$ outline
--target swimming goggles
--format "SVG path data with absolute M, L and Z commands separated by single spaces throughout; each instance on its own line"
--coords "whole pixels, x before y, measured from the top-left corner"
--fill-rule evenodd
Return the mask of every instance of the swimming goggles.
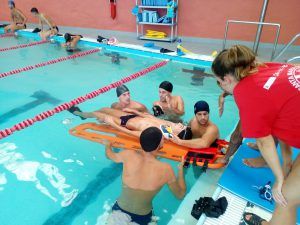
M 273 199 L 274 201 L 272 194 L 271 181 L 268 181 L 266 185 L 262 186 L 252 186 L 257 189 L 259 193 L 259 197 L 270 202 L 271 203 L 273 203 Z

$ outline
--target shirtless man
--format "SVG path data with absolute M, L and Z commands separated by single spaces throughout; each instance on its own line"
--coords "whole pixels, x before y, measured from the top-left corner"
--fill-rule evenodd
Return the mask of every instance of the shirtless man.
M 131 100 L 130 96 L 130 92 L 127 86 L 123 85 L 122 85 L 118 87 L 117 86 L 116 91 L 117 97 L 119 98 L 119 102 L 116 102 L 111 105 L 111 108 L 116 109 L 123 110 L 121 109 L 127 108 L 134 109 L 140 112 L 148 112 L 146 106 L 138 102 Z
M 4 27 L 4 32 L 6 33 L 10 31 L 11 32 L 12 32 L 16 31 L 20 29 L 24 29 L 26 28 L 26 24 L 27 18 L 23 13 L 22 11 L 16 8 L 15 9 L 15 4 L 13 1 L 9 1 L 9 7 L 11 11 L 11 17 L 12 23 Z
M 127 108 L 122 111 L 117 109 L 107 108 L 103 108 L 99 110 L 94 112 L 89 112 L 87 113 L 76 110 L 72 112 L 74 115 L 86 118 L 96 118 L 101 122 L 103 122 L 111 126 L 116 129 L 133 136 L 140 137 L 141 132 L 146 129 L 150 127 L 156 127 L 162 130 L 166 138 L 171 138 L 171 136 L 177 136 L 181 139 L 192 139 L 192 132 L 190 128 L 180 123 L 175 123 L 157 118 L 152 115 L 148 113 L 142 113 L 136 110 Z M 170 128 L 172 134 L 170 137 L 166 130 L 168 128 Z
M 192 132 L 190 128 L 180 123 L 175 123 L 157 118 L 152 115 L 148 113 L 141 113 L 136 110 L 132 109 L 123 109 L 123 111 L 118 110 L 109 108 L 102 108 L 101 110 L 94 112 L 94 116 L 101 122 L 108 124 L 116 129 L 133 136 L 140 137 L 141 132 L 146 129 L 150 127 L 156 127 L 161 129 L 167 139 L 171 138 L 176 136 L 181 139 L 192 139 Z M 165 130 L 168 126 L 172 132 L 171 137 Z M 73 113 L 76 115 L 76 112 Z
M 153 103 L 153 107 L 154 115 L 157 116 L 161 116 L 163 113 L 164 117 L 163 118 L 170 121 L 175 122 L 180 122 L 182 121 L 180 117 L 185 114 L 184 107 L 184 102 L 181 96 L 172 96 L 173 86 L 169 81 L 163 81 L 159 86 L 159 94 L 160 100 Z
M 77 44 L 82 37 L 83 37 L 82 35 L 78 35 L 67 33 L 65 33 L 64 37 L 65 41 L 66 42 L 62 44 L 62 47 L 66 47 L 66 51 L 70 52 L 79 51 L 78 47 L 77 49 Z
M 112 212 L 109 216 L 106 222 L 107 225 L 115 225 L 121 223 L 131 224 L 148 225 L 152 221 L 153 211 L 152 201 L 157 194 L 166 183 L 172 192 L 178 199 L 182 199 L 186 192 L 186 187 L 183 170 L 183 161 L 178 167 L 178 176 L 176 177 L 172 167 L 168 164 L 160 161 L 155 158 L 158 150 L 162 148 L 164 141 L 161 131 L 155 127 L 149 127 L 140 134 L 140 143 L 143 150 L 139 152 L 128 150 L 124 150 L 118 153 L 113 152 L 110 144 L 106 144 L 106 156 L 110 159 L 117 163 L 123 163 L 122 186 L 122 191 L 121 195 L 117 200 L 112 208 Z
M 182 140 L 174 136 L 171 140 L 171 141 L 180 145 L 192 148 L 207 148 L 211 146 L 219 137 L 219 131 L 218 127 L 209 120 L 209 113 L 210 111 L 208 103 L 204 101 L 198 101 L 194 106 L 194 114 L 195 114 L 194 118 L 190 121 L 189 125 L 191 128 L 193 136 L 193 139 L 189 140 Z
M 40 13 L 37 8 L 32 8 L 31 11 L 32 14 L 39 19 L 39 25 L 41 26 L 41 30 L 40 35 L 42 39 L 42 40 L 46 40 L 49 37 L 55 35 L 59 32 L 59 30 L 55 23 L 47 16 L 43 13 Z M 43 25 L 48 25 L 49 27 L 49 29 L 48 30 L 44 30 L 43 27 Z
M 111 108 L 114 109 L 120 110 L 127 109 L 131 109 L 135 110 L 139 112 L 148 112 L 147 108 L 142 104 L 131 100 L 130 98 L 130 94 L 129 90 L 126 85 L 122 85 L 118 87 L 117 86 L 116 91 L 117 97 L 119 98 L 119 102 L 116 102 L 111 105 Z M 97 118 L 95 114 L 95 112 L 83 112 L 76 106 L 72 106 L 68 111 L 75 115 L 80 117 L 83 120 L 89 118 Z M 100 108 L 99 112 L 103 111 Z

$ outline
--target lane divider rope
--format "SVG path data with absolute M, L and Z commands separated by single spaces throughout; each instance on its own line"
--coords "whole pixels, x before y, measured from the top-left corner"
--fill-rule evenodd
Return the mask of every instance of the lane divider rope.
M 29 47 L 38 45 L 48 43 L 50 42 L 46 40 L 42 41 L 34 42 L 31 43 L 18 45 L 10 47 L 4 48 L 0 48 L 0 52 L 8 51 L 10 50 L 14 50 L 16 49 Z
M 132 80 L 133 80 L 150 72 L 164 66 L 168 63 L 167 59 L 166 61 L 162 61 L 142 70 L 138 72 L 128 76 L 108 85 L 87 94 L 83 96 L 81 96 L 69 102 L 60 105 L 51 110 L 45 111 L 39 114 L 32 118 L 28 119 L 25 120 L 17 124 L 10 128 L 7 128 L 3 130 L 0 130 L 0 139 L 2 139 L 12 134 L 16 131 L 19 131 L 32 125 L 36 122 L 39 122 L 57 113 L 59 113 L 65 110 L 67 110 L 71 107 L 82 103 L 108 91 Z
M 0 34 L 0 38 L 10 37 L 14 36 L 14 33 L 7 33 L 3 34 Z
M 22 68 L 12 70 L 8 72 L 5 72 L 0 74 L 0 78 L 3 78 L 12 75 L 27 71 L 42 67 L 65 61 L 68 60 L 76 58 L 81 57 L 95 53 L 100 51 L 100 49 L 91 49 L 93 50 L 88 50 L 83 52 L 79 52 L 69 56 L 63 57 L 62 57 L 48 61 L 39 63 L 34 65 L 30 65 Z

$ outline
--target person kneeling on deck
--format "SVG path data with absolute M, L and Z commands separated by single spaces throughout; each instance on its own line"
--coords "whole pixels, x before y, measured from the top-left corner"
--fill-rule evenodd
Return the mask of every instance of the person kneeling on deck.
M 52 19 L 47 16 L 43 13 L 40 13 L 37 8 L 33 8 L 32 7 L 31 12 L 34 16 L 38 18 L 39 22 L 39 24 L 41 27 L 41 31 L 39 34 L 42 39 L 42 40 L 46 40 L 48 37 L 56 35 L 59 31 L 58 27 L 56 25 L 52 20 Z M 49 28 L 48 30 L 44 30 L 43 27 L 44 24 L 49 26 Z
M 66 51 L 70 52 L 79 51 L 78 47 L 77 49 L 77 44 L 82 37 L 83 37 L 82 35 L 78 35 L 67 33 L 65 33 L 64 37 L 65 41 L 66 42 L 62 44 L 62 47 L 66 47 Z
M 9 1 L 9 3 L 8 4 L 11 11 L 11 15 L 12 23 L 4 27 L 4 31 L 5 33 L 10 32 L 8 31 L 14 32 L 21 29 L 25 29 L 26 28 L 26 24 L 27 18 L 19 8 L 18 10 L 15 6 L 15 4 L 13 1 Z
M 193 137 L 191 140 L 182 140 L 175 136 L 171 139 L 170 140 L 175 143 L 179 145 L 188 147 L 193 148 L 207 148 L 213 145 L 215 141 L 219 138 L 219 130 L 217 126 L 209 120 L 209 113 L 210 111 L 208 103 L 204 101 L 198 101 L 194 106 L 194 114 L 195 114 L 194 118 L 190 121 L 189 126 L 189 128 L 190 126 L 192 131 Z
M 172 168 L 168 163 L 161 162 L 155 158 L 158 150 L 162 148 L 164 141 L 162 133 L 157 127 L 149 127 L 142 132 L 140 136 L 140 143 L 143 151 L 138 152 L 126 149 L 118 153 L 113 152 L 110 143 L 106 143 L 106 156 L 110 159 L 117 163 L 123 163 L 122 186 L 122 191 L 121 195 L 117 200 L 112 208 L 112 212 L 109 216 L 106 222 L 107 225 L 114 225 L 122 223 L 127 224 L 132 224 L 147 225 L 152 222 L 153 211 L 152 200 L 166 183 L 172 192 L 177 198 L 182 199 L 186 192 L 186 187 L 183 170 L 183 162 L 178 165 L 178 174 L 177 179 Z

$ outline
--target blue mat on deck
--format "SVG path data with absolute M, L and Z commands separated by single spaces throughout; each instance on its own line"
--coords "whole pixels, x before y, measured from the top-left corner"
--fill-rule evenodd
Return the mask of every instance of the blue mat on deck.
M 276 203 L 271 204 L 270 202 L 259 197 L 258 190 L 252 186 L 263 186 L 269 181 L 274 182 L 274 176 L 269 168 L 251 168 L 244 165 L 242 161 L 243 158 L 252 158 L 260 156 L 259 152 L 250 148 L 246 144 L 246 142 L 253 141 L 248 139 L 241 146 L 236 154 L 233 159 L 228 166 L 219 181 L 219 185 L 225 189 L 240 197 L 257 205 L 269 211 L 273 212 Z M 297 223 L 300 224 L 300 208 L 298 208 L 297 215 Z M 299 150 L 294 150 L 294 158 L 299 152 Z

